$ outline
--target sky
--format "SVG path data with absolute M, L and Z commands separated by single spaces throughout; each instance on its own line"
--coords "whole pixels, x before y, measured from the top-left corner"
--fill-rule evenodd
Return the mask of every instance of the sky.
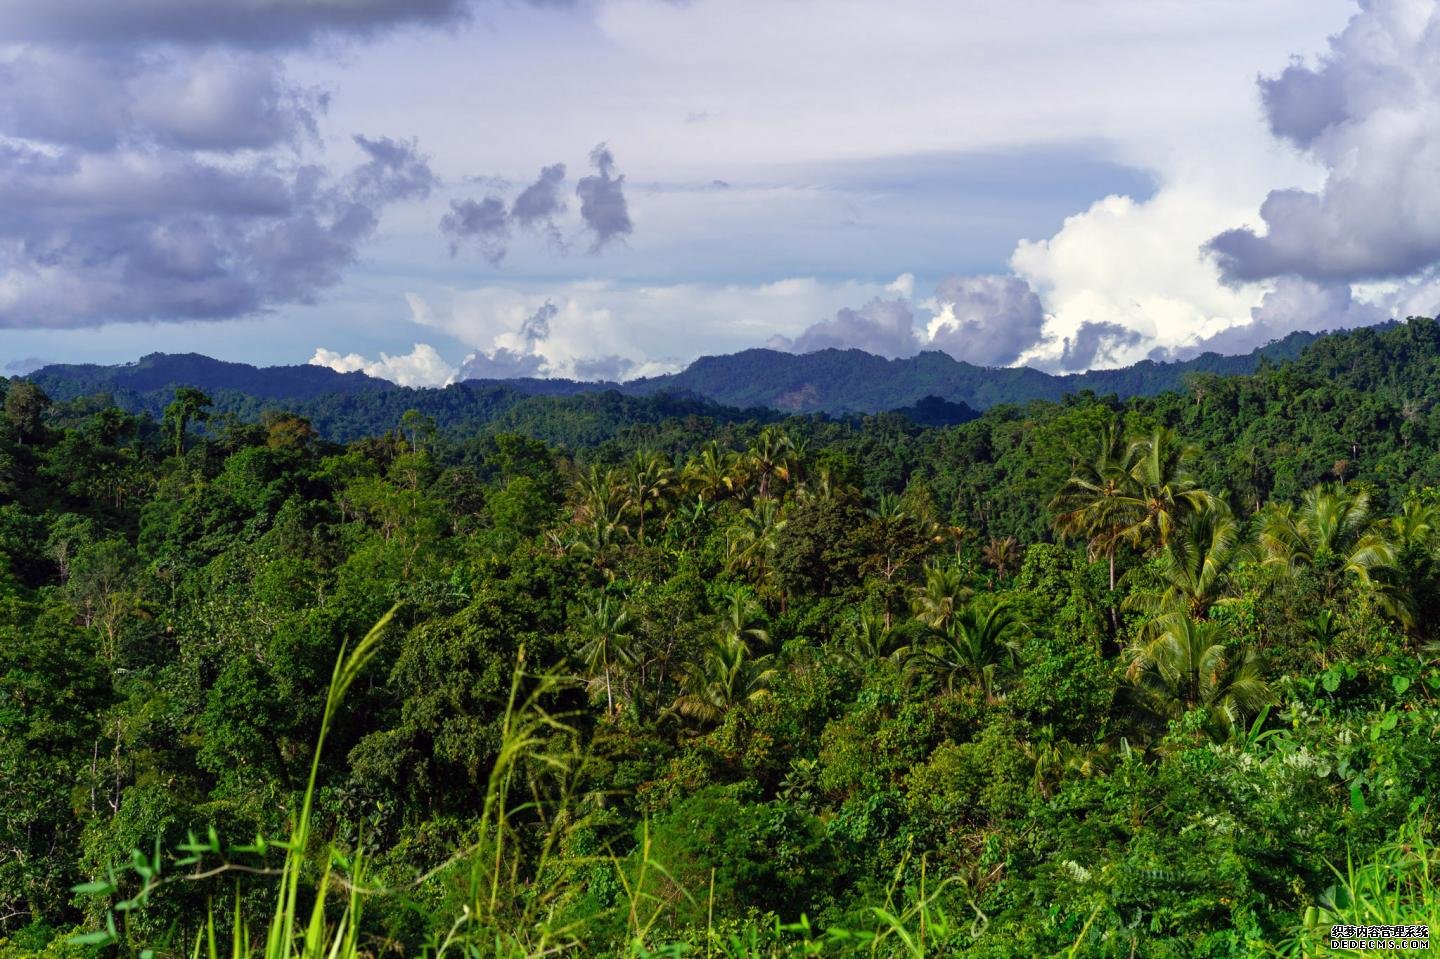
M 891 357 L 938 349 L 975 364 L 1067 371 L 1254 348 L 1297 329 L 1337 329 L 1436 311 L 1440 290 L 1440 13 L 1433 0 L 345 0 L 8 0 L 0 6 L 0 375 L 55 362 L 126 362 L 151 352 L 195 352 L 262 365 L 316 363 L 422 386 L 497 375 L 624 379 L 676 370 L 699 356 L 765 346 L 798 352 L 848 346 Z

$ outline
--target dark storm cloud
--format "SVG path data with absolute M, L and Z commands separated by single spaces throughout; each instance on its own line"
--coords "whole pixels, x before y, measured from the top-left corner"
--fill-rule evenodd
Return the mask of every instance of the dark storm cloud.
M 1142 338 L 1140 333 L 1116 323 L 1087 321 L 1081 324 L 1075 335 L 1064 339 L 1059 368 L 1066 370 L 1085 370 L 1104 362 L 1112 360 L 1116 351 L 1138 344 Z
M 411 141 L 356 136 L 361 162 L 344 174 L 328 168 L 313 156 L 328 95 L 292 82 L 276 50 L 301 46 L 321 36 L 366 35 L 390 26 L 452 19 L 462 11 L 456 0 L 159 0 L 40 2 L 14 0 L 0 5 L 0 36 L 21 45 L 0 69 L 0 328 L 92 326 L 117 321 L 226 319 L 297 302 L 311 302 L 339 279 L 375 230 L 386 205 L 426 197 L 436 182 L 426 159 Z
M 316 138 L 317 116 L 325 111 L 328 99 L 321 93 L 288 82 L 279 59 L 262 54 L 208 52 L 195 56 L 143 57 L 133 53 L 104 54 L 30 48 L 0 66 L 0 132 L 16 138 L 91 151 L 166 148 L 225 152 L 299 146 Z
M 576 192 L 581 201 L 581 216 L 586 228 L 593 234 L 591 252 L 597 252 L 613 239 L 633 233 L 633 225 L 628 212 L 628 206 L 623 190 L 625 178 L 623 174 L 614 176 L 615 165 L 614 156 L 603 142 L 591 151 L 590 160 L 597 173 L 578 180 Z
M 50 154 L 10 144 L 0 148 L 0 262 L 0 327 L 71 327 L 150 319 L 215 319 L 244 315 L 287 302 L 309 302 L 338 279 L 377 226 L 379 211 L 389 203 L 426 196 L 433 182 L 428 165 L 411 143 L 356 138 L 368 160 L 338 180 L 314 165 L 282 164 L 271 157 L 240 164 L 219 164 L 179 151 Z
M 472 5 L 466 0 L 204 0 L 65 0 L 8 0 L 0 6 L 0 35 L 13 42 L 80 43 L 103 45 L 140 45 L 158 43 L 193 45 L 222 44 L 254 48 L 295 48 L 329 36 L 371 36 L 405 24 L 440 25 L 464 18 Z
M 1229 281 L 1251 281 L 1293 274 L 1319 284 L 1407 276 L 1440 261 L 1440 183 L 1433 174 L 1440 165 L 1440 74 L 1433 68 L 1440 56 L 1440 15 L 1434 10 L 1422 11 L 1395 0 L 1371 0 L 1329 44 L 1329 50 L 1317 64 L 1293 63 L 1276 77 L 1260 81 L 1261 94 L 1272 131 L 1300 147 L 1328 171 L 1320 190 L 1281 189 L 1271 192 L 1260 209 L 1264 229 L 1236 228 L 1217 235 L 1206 246 Z
M 939 349 L 959 360 L 986 366 L 1004 366 L 1015 362 L 1023 353 L 1042 342 L 1045 316 L 1040 300 L 1024 280 L 1013 276 L 986 275 L 948 278 L 937 286 L 936 298 L 946 310 L 932 328 L 931 348 Z
M 843 308 L 832 319 L 820 321 L 805 329 L 792 343 L 782 338 L 772 340 L 771 345 L 798 353 L 807 353 L 829 348 L 840 349 L 859 349 L 869 353 L 890 358 L 914 355 L 919 348 L 912 311 L 903 300 L 884 300 L 876 298 L 859 309 Z

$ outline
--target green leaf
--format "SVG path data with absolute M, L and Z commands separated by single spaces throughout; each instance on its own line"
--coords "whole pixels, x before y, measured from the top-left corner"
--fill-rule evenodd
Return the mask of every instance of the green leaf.
M 1333 694 L 1338 690 L 1341 680 L 1339 673 L 1333 667 L 1322 674 L 1322 685 L 1326 692 Z
M 89 933 L 81 934 L 72 936 L 67 940 L 70 944 L 83 946 L 108 944 L 113 938 L 109 932 L 105 931 L 98 931 Z
M 1350 801 L 1352 810 L 1358 813 L 1363 813 L 1368 810 L 1368 806 L 1363 794 L 1360 784 L 1358 782 L 1351 785 L 1350 794 Z
M 1394 691 L 1397 696 L 1403 695 L 1411 686 L 1411 681 L 1409 677 L 1401 675 L 1394 675 L 1391 680 L 1391 684 Z
M 114 891 L 114 886 L 109 880 L 95 880 L 90 882 L 79 884 L 71 887 L 72 892 L 82 895 L 107 895 Z

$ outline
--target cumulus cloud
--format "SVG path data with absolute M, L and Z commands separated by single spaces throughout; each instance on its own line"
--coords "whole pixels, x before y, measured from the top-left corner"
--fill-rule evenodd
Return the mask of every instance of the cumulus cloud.
M 452 258 L 466 244 L 473 244 L 491 265 L 498 265 L 506 256 L 513 226 L 540 232 L 555 248 L 564 249 L 565 245 L 556 217 L 565 211 L 566 205 L 559 192 L 567 169 L 562 162 L 542 168 L 536 180 L 523 189 L 509 206 L 500 196 L 491 193 L 482 200 L 468 199 L 451 200 L 450 211 L 441 218 L 440 230 L 449 239 Z M 495 184 L 495 178 L 480 178 L 479 182 Z
M 1012 364 L 1043 340 L 1046 317 L 1040 299 L 1025 280 L 1014 276 L 985 275 L 948 278 L 940 283 L 935 293 L 940 309 L 928 326 L 928 343 L 931 348 L 942 350 L 957 359 L 983 366 L 1003 366 Z
M 633 227 L 623 189 L 625 178 L 623 174 L 614 175 L 615 163 L 613 155 L 604 142 L 591 150 L 590 161 L 597 173 L 578 180 L 576 192 L 581 202 L 581 216 L 585 226 L 593 235 L 591 252 L 597 252 L 613 239 L 631 234 Z
M 1440 187 L 1433 174 L 1440 162 L 1440 73 L 1433 67 L 1440 57 L 1440 15 L 1434 4 L 1403 0 L 1370 0 L 1330 42 L 1327 52 L 1313 64 L 1294 62 L 1276 77 L 1261 80 L 1262 99 L 1272 131 L 1300 148 L 1327 171 L 1319 190 L 1281 189 L 1271 191 L 1259 210 L 1264 231 L 1244 226 L 1214 235 L 1207 246 L 1229 280 L 1244 282 L 1295 274 L 1320 284 L 1410 275 L 1440 260 Z
M 1350 285 L 1342 282 L 1318 283 L 1301 278 L 1288 276 L 1279 278 L 1274 288 L 1265 294 L 1260 304 L 1251 310 L 1251 322 L 1236 325 L 1169 352 L 1168 358 L 1182 359 L 1209 352 L 1231 355 L 1243 354 L 1300 330 L 1336 330 L 1376 324 L 1388 318 L 1388 314 L 1379 306 L 1357 300 L 1353 295 Z
M 551 363 L 541 350 L 544 343 L 551 337 L 551 323 L 559 314 L 559 308 L 548 300 L 520 323 L 517 334 L 504 336 L 490 349 L 477 351 L 466 357 L 460 366 L 459 379 L 503 379 L 542 376 L 550 369 Z M 425 317 L 425 322 L 431 322 L 428 304 L 416 297 L 412 301 L 412 310 L 419 308 Z
M 520 337 L 531 345 L 549 338 L 551 321 L 558 315 L 560 309 L 548 300 L 524 321 L 520 329 Z
M 328 94 L 292 81 L 280 56 L 257 48 L 283 46 L 278 30 L 299 44 L 323 32 L 365 33 L 379 26 L 441 15 L 440 4 L 355 0 L 310 0 L 281 4 L 267 0 L 227 0 L 199 5 L 164 0 L 56 5 L 19 0 L 0 6 L 0 33 L 19 45 L 0 60 L 0 272 L 0 328 L 68 328 L 129 321 L 227 319 L 311 301 L 340 280 L 391 204 L 425 198 L 437 181 L 413 140 L 353 137 L 360 160 L 347 173 L 332 169 L 319 156 L 318 121 L 328 110 Z
M 564 245 L 555 218 L 565 211 L 566 205 L 559 191 L 566 175 L 565 163 L 557 163 L 542 168 L 536 181 L 525 188 L 516 198 L 511 208 L 510 215 L 522 228 L 541 230 L 551 242 L 558 246 Z
M 0 204 L 7 210 L 0 222 L 0 327 L 68 327 L 153 319 L 218 319 L 250 314 L 282 303 L 311 302 L 338 279 L 376 228 L 380 210 L 390 203 L 426 196 L 432 184 L 427 163 L 410 142 L 356 139 L 368 159 L 345 176 L 334 179 L 312 165 L 282 165 L 273 157 L 227 165 L 179 152 L 50 153 L 24 146 L 0 146 Z
M 1064 338 L 1059 366 L 1063 370 L 1087 370 L 1113 361 L 1117 352 L 1136 345 L 1143 339 L 1140 333 L 1116 323 L 1101 321 L 1099 322 L 1083 322 L 1073 336 Z
M 494 284 L 452 293 L 446 302 L 435 302 L 416 294 L 408 294 L 412 322 L 437 330 L 471 348 L 477 359 L 474 376 L 529 375 L 583 379 L 624 380 L 674 371 L 692 360 L 700 350 L 719 353 L 748 349 L 777 329 L 796 337 L 805 331 L 800 318 L 834 313 L 848 304 L 886 296 L 884 284 L 843 281 L 827 283 L 809 277 L 755 285 L 678 284 L 635 286 L 596 280 L 573 281 L 524 289 Z M 696 342 L 696 330 L 717 331 L 702 346 Z
M 772 337 L 770 346 L 800 353 L 806 353 L 826 349 L 858 349 L 889 358 L 913 355 L 919 348 L 912 309 L 903 299 L 886 300 L 876 297 L 859 309 L 841 308 L 832 319 L 815 322 L 792 341 L 782 336 Z
M 482 256 L 493 265 L 499 265 L 506 253 L 506 243 L 510 234 L 509 218 L 503 201 L 494 195 L 481 200 L 462 199 L 450 201 L 450 211 L 440 219 L 440 231 L 450 239 L 450 253 L 453 258 L 464 244 L 473 243 L 480 251 Z
M 0 64 L 0 130 L 11 137 L 65 147 L 93 150 L 170 148 L 227 152 L 285 147 L 292 149 L 317 136 L 317 117 L 327 109 L 328 99 L 324 93 L 288 81 L 282 61 L 271 55 L 214 51 L 142 56 L 138 52 L 27 48 Z
M 445 386 L 454 381 L 457 370 L 445 361 L 435 348 L 425 343 L 416 343 L 408 354 L 394 356 L 381 352 L 379 359 L 371 360 L 357 353 L 342 354 L 320 347 L 308 362 L 344 373 L 357 371 L 407 387 Z
M 543 355 L 516 351 L 503 347 L 497 347 L 487 352 L 478 352 L 468 355 L 461 365 L 458 377 L 460 381 L 483 379 L 505 379 L 526 378 L 539 376 L 547 365 L 547 360 Z

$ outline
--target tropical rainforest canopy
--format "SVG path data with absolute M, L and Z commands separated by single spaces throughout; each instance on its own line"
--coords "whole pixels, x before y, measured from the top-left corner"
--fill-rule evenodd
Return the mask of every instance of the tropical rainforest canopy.
M 1418 320 L 1323 338 L 1251 375 L 1189 374 L 1183 391 L 1124 400 L 1090 393 L 993 408 L 961 425 L 927 429 L 896 413 L 838 419 L 750 413 L 668 396 L 533 397 L 501 414 L 438 424 L 433 412 L 374 406 L 361 427 L 314 397 L 305 411 L 222 409 L 200 388 L 174 389 L 160 415 L 125 412 L 104 395 L 54 401 L 27 379 L 4 384 L 0 446 L 0 956 L 237 954 L 527 956 L 1222 956 L 1315 953 L 1334 922 L 1440 922 L 1429 879 L 1440 770 L 1440 326 Z

